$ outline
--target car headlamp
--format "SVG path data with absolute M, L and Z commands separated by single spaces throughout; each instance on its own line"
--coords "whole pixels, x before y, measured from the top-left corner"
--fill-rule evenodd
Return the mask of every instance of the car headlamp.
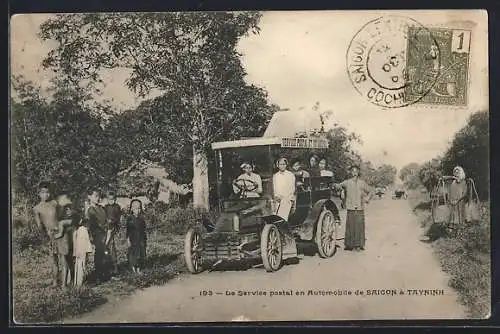
M 234 215 L 233 218 L 233 230 L 235 231 L 239 231 L 240 227 L 240 220 L 238 215 Z

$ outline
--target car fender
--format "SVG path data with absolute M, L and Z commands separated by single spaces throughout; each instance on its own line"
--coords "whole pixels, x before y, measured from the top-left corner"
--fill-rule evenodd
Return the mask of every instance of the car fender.
M 316 202 L 305 220 L 297 232 L 300 236 L 302 240 L 312 240 L 315 234 L 317 225 L 317 221 L 324 207 L 325 207 L 332 212 L 336 220 L 340 220 L 339 211 L 336 204 L 330 199 L 323 199 Z
M 277 215 L 271 214 L 273 215 L 263 216 L 261 217 L 262 221 L 267 224 L 276 224 L 281 223 L 286 221 L 281 217 Z

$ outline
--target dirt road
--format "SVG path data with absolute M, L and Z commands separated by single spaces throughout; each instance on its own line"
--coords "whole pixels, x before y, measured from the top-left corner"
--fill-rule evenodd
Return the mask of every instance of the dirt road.
M 298 264 L 288 265 L 274 273 L 268 273 L 262 268 L 254 268 L 244 271 L 208 272 L 197 275 L 185 275 L 171 281 L 163 286 L 148 288 L 118 303 L 110 303 L 80 318 L 70 319 L 65 323 L 143 322 L 214 321 L 226 321 L 246 319 L 264 321 L 311 320 L 421 319 L 448 319 L 465 317 L 464 308 L 457 303 L 456 294 L 447 284 L 448 278 L 441 270 L 432 253 L 430 246 L 419 241 L 421 230 L 406 200 L 393 200 L 389 198 L 373 200 L 367 208 L 366 252 L 344 252 L 342 241 L 336 255 L 330 259 L 321 259 L 317 256 L 304 256 Z M 240 297 L 237 291 L 247 291 L 250 295 Z M 267 294 L 254 296 L 251 292 Z

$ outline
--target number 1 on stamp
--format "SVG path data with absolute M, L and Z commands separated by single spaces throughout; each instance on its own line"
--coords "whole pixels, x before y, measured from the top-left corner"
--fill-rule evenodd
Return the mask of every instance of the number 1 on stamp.
M 452 35 L 452 41 L 451 50 L 452 52 L 463 53 L 469 53 L 470 39 L 470 31 L 464 30 L 453 30 Z

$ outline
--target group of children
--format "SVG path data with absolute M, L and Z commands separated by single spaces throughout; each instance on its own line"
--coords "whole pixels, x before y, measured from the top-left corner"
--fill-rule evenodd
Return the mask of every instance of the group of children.
M 94 268 L 97 281 L 104 281 L 110 278 L 117 279 L 116 275 L 118 274 L 115 238 L 120 230 L 122 220 L 126 222 L 126 236 L 128 248 L 127 257 L 130 268 L 134 273 L 140 274 L 146 257 L 146 225 L 143 214 L 142 202 L 137 199 L 131 200 L 128 215 L 123 218 L 121 207 L 117 204 L 114 192 L 108 192 L 106 200 L 102 202 L 100 191 L 94 188 L 89 192 L 82 209 L 78 210 L 67 194 L 62 194 L 56 200 L 52 196 L 49 183 L 44 182 L 39 185 L 40 202 L 34 207 L 35 220 L 39 228 L 48 235 L 52 269 L 52 285 L 66 287 L 70 285 L 81 286 L 89 273 L 88 264 L 91 255 L 94 254 Z

